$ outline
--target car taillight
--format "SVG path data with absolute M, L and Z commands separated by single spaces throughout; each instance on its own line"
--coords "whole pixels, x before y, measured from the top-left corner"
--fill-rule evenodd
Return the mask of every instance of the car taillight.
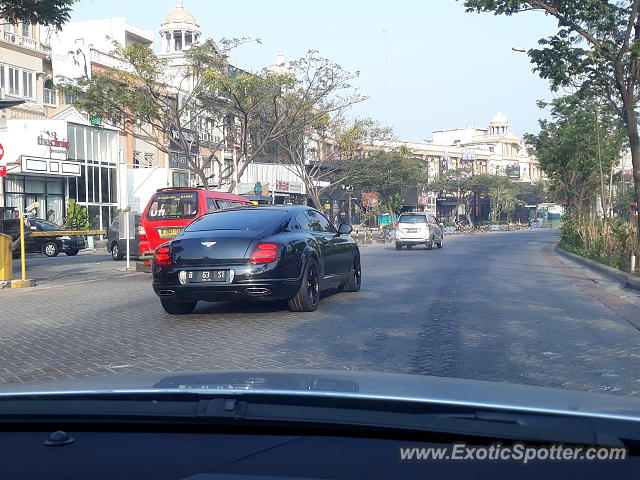
M 260 243 L 254 250 L 249 260 L 250 263 L 269 263 L 277 260 L 278 256 L 278 245 L 273 243 Z
M 140 240 L 145 241 L 147 240 L 146 232 L 143 226 L 141 225 L 140 224 L 137 228 L 137 232 L 140 239 Z
M 154 264 L 163 265 L 169 265 L 172 263 L 171 260 L 169 247 L 160 247 L 155 251 L 154 258 Z

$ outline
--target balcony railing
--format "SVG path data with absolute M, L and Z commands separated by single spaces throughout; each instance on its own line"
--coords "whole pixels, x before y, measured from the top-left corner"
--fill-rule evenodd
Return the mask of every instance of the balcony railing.
M 34 39 L 10 32 L 6 31 L 3 31 L 3 35 L 1 38 L 6 42 L 11 43 L 27 48 L 37 51 L 40 51 L 47 54 L 51 54 L 51 50 L 50 46 L 40 44 Z

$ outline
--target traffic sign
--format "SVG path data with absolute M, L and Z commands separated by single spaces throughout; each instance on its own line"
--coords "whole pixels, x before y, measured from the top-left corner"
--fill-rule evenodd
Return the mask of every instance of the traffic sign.
M 6 166 L 4 165 L 0 165 L 0 177 L 5 177 L 7 173 Z
M 0 142 L 0 159 L 1 161 L 4 155 L 4 149 L 2 144 Z

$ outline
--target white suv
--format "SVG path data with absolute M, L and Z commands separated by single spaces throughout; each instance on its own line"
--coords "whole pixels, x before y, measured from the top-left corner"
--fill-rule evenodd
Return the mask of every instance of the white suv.
M 422 212 L 401 213 L 396 226 L 396 249 L 400 250 L 404 245 L 409 249 L 415 245 L 422 244 L 426 245 L 427 249 L 432 249 L 434 245 L 441 249 L 444 244 L 444 235 L 441 227 L 433 215 Z

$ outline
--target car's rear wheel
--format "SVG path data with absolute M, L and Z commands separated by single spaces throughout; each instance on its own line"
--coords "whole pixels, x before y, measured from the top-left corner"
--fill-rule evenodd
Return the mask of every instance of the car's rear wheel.
M 310 259 L 307 264 L 301 285 L 297 294 L 288 301 L 289 310 L 297 312 L 308 312 L 315 311 L 318 305 L 320 296 L 319 281 L 320 280 L 318 264 L 315 260 Z
M 188 314 L 192 313 L 197 303 L 196 301 L 182 302 L 176 300 L 172 298 L 161 298 L 161 304 L 164 310 L 168 313 L 174 315 L 179 315 Z
M 403 245 L 401 243 L 397 242 L 396 241 L 395 246 L 396 250 L 401 250 Z
M 426 246 L 427 250 L 432 250 L 434 245 L 434 241 L 433 237 L 428 241 L 426 242 Z
M 408 248 L 406 249 L 412 249 L 413 247 L 413 245 L 409 244 L 405 246 Z
M 58 245 L 54 242 L 48 242 L 43 245 L 43 253 L 48 257 L 55 257 L 59 254 L 59 250 Z
M 67 256 L 74 256 L 78 254 L 79 252 L 79 250 L 75 249 L 71 250 L 68 250 L 64 252 Z
M 122 260 L 124 257 L 124 255 L 122 251 L 119 246 L 118 242 L 113 242 L 111 249 L 111 252 L 113 260 L 118 261 Z
M 437 243 L 437 247 L 439 248 L 443 248 L 444 244 L 444 236 L 443 234 L 440 238 L 439 242 Z
M 361 285 L 361 269 L 360 258 L 358 254 L 356 254 L 353 259 L 351 267 L 351 271 L 349 276 L 346 282 L 341 286 L 341 290 L 345 292 L 359 292 Z

